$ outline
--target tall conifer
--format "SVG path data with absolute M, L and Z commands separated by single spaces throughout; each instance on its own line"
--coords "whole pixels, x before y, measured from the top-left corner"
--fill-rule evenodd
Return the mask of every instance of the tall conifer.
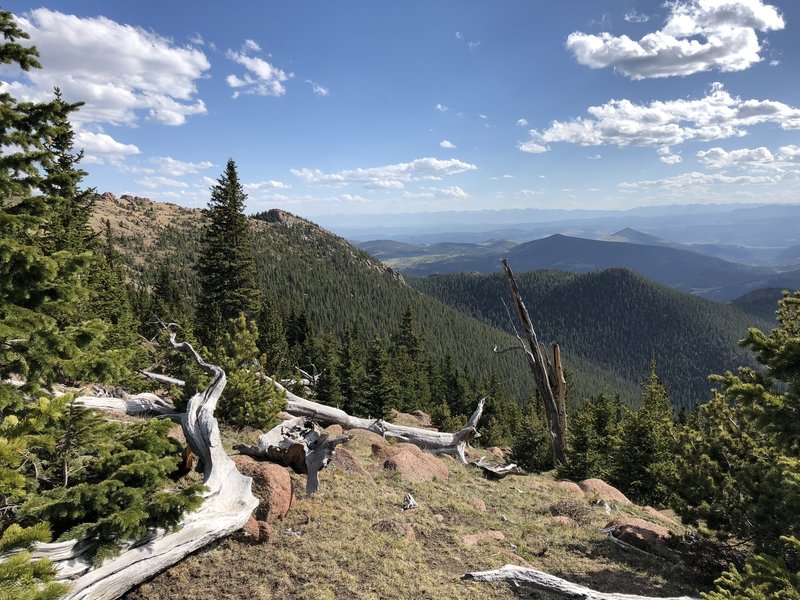
M 243 213 L 246 196 L 239 179 L 235 162 L 229 158 L 225 171 L 211 190 L 211 197 L 206 213 L 209 221 L 205 231 L 199 263 L 199 276 L 201 293 L 198 302 L 197 320 L 199 337 L 206 345 L 213 345 L 222 333 L 224 324 L 242 314 L 249 318 L 256 318 L 259 306 L 259 294 L 256 282 L 251 233 L 247 219 Z

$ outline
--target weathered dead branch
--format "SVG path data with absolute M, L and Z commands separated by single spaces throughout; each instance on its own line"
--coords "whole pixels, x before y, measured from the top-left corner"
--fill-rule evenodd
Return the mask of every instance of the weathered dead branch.
M 490 571 L 467 573 L 461 579 L 480 582 L 506 582 L 515 587 L 531 588 L 570 598 L 582 600 L 697 600 L 688 596 L 662 598 L 647 596 L 601 592 L 534 569 L 508 564 L 499 569 Z
M 506 259 L 500 259 L 506 275 L 510 292 L 514 300 L 520 320 L 524 330 L 528 345 L 525 349 L 525 355 L 534 377 L 535 382 L 544 404 L 549 430 L 551 434 L 554 459 L 557 465 L 566 463 L 566 412 L 563 410 L 563 420 L 559 408 L 559 404 L 551 377 L 548 373 L 547 363 L 543 354 L 529 314 L 523 301 L 513 274 Z M 558 357 L 554 359 L 561 371 L 560 351 Z M 555 388 L 560 389 L 560 383 L 556 375 Z M 559 390 L 559 396 L 564 394 Z

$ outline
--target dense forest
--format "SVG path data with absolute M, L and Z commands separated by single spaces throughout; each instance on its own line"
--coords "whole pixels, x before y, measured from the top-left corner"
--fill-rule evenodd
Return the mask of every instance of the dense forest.
M 769 322 L 744 313 L 736 307 L 709 301 L 658 284 L 632 271 L 624 269 L 610 269 L 581 275 L 559 271 L 537 271 L 518 274 L 518 284 L 530 311 L 541 324 L 545 340 L 557 342 L 574 356 L 581 357 L 628 381 L 645 381 L 651 359 L 656 361 L 659 373 L 676 405 L 688 408 L 707 400 L 711 386 L 707 375 L 754 363 L 752 356 L 736 344 L 749 326 L 768 327 Z M 423 278 L 408 278 L 409 283 L 424 292 L 490 325 L 510 331 L 511 324 L 504 306 L 508 295 L 503 275 L 499 274 L 471 274 L 434 275 Z

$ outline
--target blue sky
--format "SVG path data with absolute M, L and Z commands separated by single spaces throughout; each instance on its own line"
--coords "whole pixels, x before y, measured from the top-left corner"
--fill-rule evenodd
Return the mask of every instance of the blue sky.
M 77 140 L 86 153 L 87 184 L 117 194 L 129 193 L 188 206 L 205 206 L 209 188 L 231 156 L 249 193 L 248 211 L 280 207 L 304 216 L 534 207 L 608 209 L 660 204 L 710 202 L 798 202 L 800 175 L 800 4 L 796 0 L 552 1 L 341 1 L 256 2 L 160 1 L 51 1 L 42 3 L 7 1 L 2 7 L 15 13 L 41 52 L 42 71 L 23 74 L 7 67 L 0 70 L 3 86 L 20 98 L 45 98 L 57 84 L 69 99 L 87 102 L 75 120 Z

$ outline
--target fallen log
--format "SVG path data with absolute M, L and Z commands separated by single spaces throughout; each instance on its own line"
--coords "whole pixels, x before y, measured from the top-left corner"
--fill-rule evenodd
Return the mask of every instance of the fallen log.
M 509 475 L 519 475 L 525 472 L 514 463 L 512 463 L 505 465 L 494 465 L 484 462 L 483 458 L 479 459 L 481 460 L 469 462 L 470 465 L 481 469 L 487 479 L 499 480 Z
M 80 396 L 74 399 L 74 403 L 79 406 L 116 412 L 134 416 L 149 414 L 168 416 L 179 415 L 171 402 L 151 393 L 142 393 L 121 398 L 100 396 Z
M 174 348 L 189 354 L 197 364 L 213 377 L 208 387 L 194 395 L 189 401 L 186 412 L 180 415 L 184 434 L 194 453 L 201 458 L 204 468 L 205 500 L 199 509 L 185 516 L 178 530 L 170 533 L 155 531 L 147 539 L 135 541 L 123 549 L 117 557 L 105 560 L 100 566 L 94 566 L 82 557 L 87 545 L 77 541 L 36 545 L 33 557 L 50 559 L 57 567 L 57 579 L 71 585 L 65 599 L 70 600 L 114 600 L 135 586 L 217 539 L 224 537 L 242 528 L 258 504 L 258 500 L 251 492 L 251 479 L 240 474 L 222 446 L 218 425 L 214 415 L 215 408 L 226 383 L 226 374 L 220 367 L 206 363 L 188 342 L 177 343 L 173 333 L 169 339 Z M 131 403 L 116 404 L 116 410 L 130 411 Z M 134 406 L 143 401 L 131 398 Z
M 333 456 L 336 446 L 349 440 L 350 436 L 340 436 L 332 439 L 315 423 L 302 417 L 296 417 L 280 424 L 258 438 L 258 446 L 240 444 L 233 448 L 241 453 L 262 460 L 269 460 L 290 468 L 299 473 L 307 474 L 306 494 L 315 494 L 319 488 L 318 472 L 325 467 Z
M 538 570 L 514 565 L 507 564 L 498 570 L 468 573 L 462 576 L 462 580 L 482 582 L 506 582 L 515 587 L 531 588 L 570 598 L 582 600 L 698 600 L 688 596 L 672 597 L 668 598 L 625 594 L 600 592 L 589 588 L 543 572 Z
M 476 408 L 464 428 L 454 433 L 440 432 L 424 429 L 398 425 L 379 419 L 371 419 L 354 417 L 339 409 L 307 400 L 292 393 L 274 379 L 263 376 L 277 388 L 285 393 L 287 402 L 286 412 L 292 415 L 305 417 L 325 425 L 338 424 L 344 429 L 364 429 L 377 433 L 386 439 L 411 443 L 429 452 L 455 455 L 462 464 L 468 464 L 465 453 L 467 444 L 480 435 L 477 430 L 477 424 L 482 415 L 486 397 L 480 399 Z

